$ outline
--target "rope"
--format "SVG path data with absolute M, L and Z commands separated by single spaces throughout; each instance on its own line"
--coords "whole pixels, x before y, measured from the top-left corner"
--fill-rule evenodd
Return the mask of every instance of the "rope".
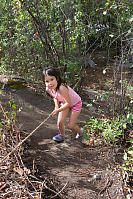
M 18 144 L 14 149 L 10 152 L 1 160 L 0 159 L 0 164 L 5 160 L 15 151 L 16 151 L 16 149 L 20 147 L 30 136 L 34 134 L 34 132 L 40 128 L 52 115 L 52 114 L 53 113 L 49 114 L 47 118 L 34 129 L 29 135 L 20 142 Z

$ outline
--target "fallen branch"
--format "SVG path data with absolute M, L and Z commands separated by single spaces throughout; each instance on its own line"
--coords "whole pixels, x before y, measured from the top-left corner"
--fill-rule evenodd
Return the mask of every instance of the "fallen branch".
M 49 118 L 53 115 L 51 114 L 53 113 L 49 114 L 49 116 L 41 123 L 31 132 L 28 136 L 19 143 L 16 147 L 3 158 L 0 162 L 0 164 L 5 160 L 15 151 L 16 151 L 16 149 L 20 147 L 29 137 L 33 135 L 35 131 L 37 131 Z
M 51 197 L 52 198 L 54 198 L 61 194 L 61 192 L 65 189 L 66 185 L 67 187 L 68 181 L 58 193 L 55 193 L 57 194 Z
M 113 183 L 113 181 L 109 179 L 108 179 L 101 191 L 100 190 L 99 195 L 106 191 L 106 189 L 108 189 Z
M 0 102 L 0 107 L 3 113 L 4 116 L 8 121 L 9 119 L 5 111 L 4 110 L 4 109 L 1 103 Z

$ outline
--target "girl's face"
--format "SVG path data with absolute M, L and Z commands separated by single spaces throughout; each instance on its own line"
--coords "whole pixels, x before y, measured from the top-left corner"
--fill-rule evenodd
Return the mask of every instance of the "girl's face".
M 47 76 L 49 75 L 45 76 L 45 83 L 46 87 L 50 88 L 48 89 L 56 90 L 58 82 L 57 81 L 56 77 L 54 76 Z

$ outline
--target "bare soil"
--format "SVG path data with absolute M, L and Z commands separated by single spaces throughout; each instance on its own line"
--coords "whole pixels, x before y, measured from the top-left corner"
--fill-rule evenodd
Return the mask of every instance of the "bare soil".
M 108 198 L 115 199 L 124 199 L 123 190 L 122 188 L 123 184 L 120 172 L 117 168 L 117 165 L 121 165 L 122 161 L 123 150 L 112 147 L 114 146 L 91 147 L 87 146 L 80 142 L 75 139 L 75 134 L 66 128 L 66 140 L 62 143 L 55 143 L 52 139 L 58 132 L 56 125 L 57 117 L 51 117 L 43 126 L 28 139 L 24 145 L 23 160 L 25 165 L 28 169 L 33 170 L 33 164 L 34 166 L 34 175 L 42 181 L 46 180 L 49 186 L 57 192 L 62 190 L 60 194 L 55 198 L 81 199 L 79 198 L 89 199 L 93 198 L 98 199 L 102 198 L 104 199 Z M 53 102 L 47 97 L 42 96 L 44 95 L 39 95 L 30 89 L 26 88 L 12 92 L 12 96 L 15 100 L 15 102 L 19 108 L 17 114 L 18 121 L 19 127 L 23 133 L 23 137 L 25 137 L 32 131 L 52 112 L 53 108 Z M 82 126 L 82 121 L 86 121 L 89 120 L 90 112 L 83 106 L 81 114 L 78 121 L 79 125 Z M 43 198 L 48 198 L 55 195 L 49 191 L 48 192 L 44 191 Z

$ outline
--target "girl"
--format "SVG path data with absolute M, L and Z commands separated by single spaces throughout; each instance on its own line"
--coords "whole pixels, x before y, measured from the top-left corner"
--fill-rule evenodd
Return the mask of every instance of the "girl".
M 52 113 L 53 116 L 57 114 L 58 114 L 58 116 L 57 125 L 60 133 L 52 138 L 54 139 L 52 140 L 59 142 L 64 141 L 65 135 L 65 121 L 67 116 L 70 110 L 70 117 L 68 125 L 69 129 L 70 129 L 73 131 L 77 132 L 77 134 L 76 138 L 78 138 L 81 142 L 82 140 L 83 134 L 83 130 L 79 128 L 79 127 L 76 123 L 78 117 L 80 113 L 82 106 L 82 102 L 80 97 L 73 89 L 68 86 L 67 86 L 62 82 L 61 78 L 57 72 L 54 68 L 49 67 L 43 70 L 43 80 L 45 83 L 46 88 L 46 92 L 53 98 L 55 105 L 55 109 Z

